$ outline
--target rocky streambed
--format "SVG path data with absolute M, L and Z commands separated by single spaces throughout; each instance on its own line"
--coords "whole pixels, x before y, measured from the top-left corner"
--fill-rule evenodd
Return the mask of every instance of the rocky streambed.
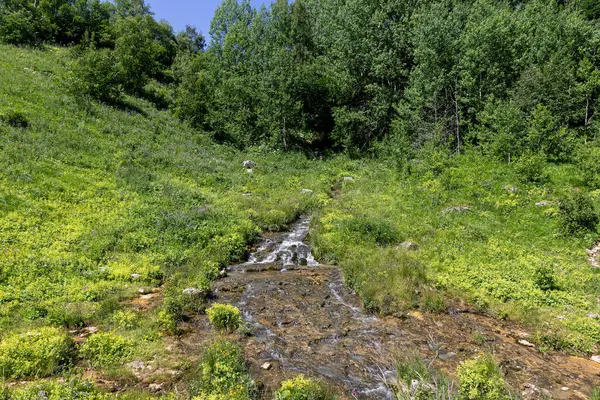
M 358 296 L 344 285 L 342 273 L 338 268 L 321 265 L 313 258 L 306 242 L 310 219 L 304 216 L 292 228 L 291 232 L 266 235 L 246 263 L 232 266 L 227 277 L 216 282 L 213 289 L 215 302 L 229 303 L 239 307 L 252 333 L 249 337 L 238 334 L 231 337 L 242 345 L 254 377 L 264 385 L 264 396 L 269 399 L 281 381 L 301 373 L 322 379 L 339 390 L 344 399 L 393 399 L 396 385 L 395 356 L 402 353 L 416 352 L 452 376 L 459 363 L 484 351 L 492 351 L 499 362 L 506 379 L 515 391 L 527 398 L 543 398 L 549 395 L 557 399 L 587 398 L 600 373 L 600 364 L 584 359 L 556 353 L 540 354 L 527 340 L 529 334 L 516 325 L 472 312 L 467 306 L 457 303 L 445 314 L 426 314 L 414 311 L 400 317 L 378 317 L 363 311 Z M 181 352 L 195 346 L 213 334 L 204 316 L 191 325 L 179 344 Z

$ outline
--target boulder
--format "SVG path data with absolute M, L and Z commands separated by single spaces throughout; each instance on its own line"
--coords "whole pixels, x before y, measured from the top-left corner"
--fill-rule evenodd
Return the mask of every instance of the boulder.
M 415 251 L 419 249 L 419 246 L 416 244 L 410 241 L 406 241 L 397 246 L 397 250 L 403 249 L 406 250 L 411 251 Z
M 244 168 L 252 170 L 256 165 L 256 163 L 250 160 L 244 160 L 242 164 Z
M 200 289 L 194 288 L 187 288 L 183 290 L 183 294 L 194 297 L 203 297 L 206 295 L 206 291 Z

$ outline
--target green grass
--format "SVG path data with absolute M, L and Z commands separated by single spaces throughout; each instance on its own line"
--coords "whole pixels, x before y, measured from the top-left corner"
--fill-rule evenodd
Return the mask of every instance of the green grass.
M 302 155 L 283 155 L 257 150 L 244 153 L 216 144 L 173 117 L 169 111 L 158 110 L 148 101 L 128 97 L 120 108 L 97 104 L 81 106 L 66 92 L 64 83 L 72 60 L 67 49 L 51 48 L 41 51 L 0 45 L 0 115 L 21 115 L 28 125 L 0 123 L 0 339 L 45 325 L 69 330 L 84 326 L 97 326 L 101 332 L 113 331 L 133 343 L 130 356 L 150 359 L 163 353 L 164 322 L 159 319 L 160 309 L 148 312 L 146 316 L 128 309 L 127 300 L 138 295 L 138 289 L 167 284 L 175 297 L 186 287 L 208 287 L 222 267 L 243 257 L 247 247 L 264 230 L 278 230 L 327 201 L 332 171 L 329 163 L 308 160 Z M 241 166 L 244 159 L 251 159 L 258 164 L 251 175 Z M 314 190 L 314 196 L 301 195 L 302 187 Z M 162 317 L 180 317 L 166 312 Z
M 316 213 L 310 237 L 319 260 L 341 265 L 347 283 L 359 292 L 366 307 L 389 315 L 415 306 L 429 312 L 445 312 L 453 297 L 459 297 L 494 316 L 526 322 L 535 330 L 540 350 L 592 351 L 600 342 L 600 323 L 587 314 L 600 314 L 598 272 L 588 265 L 585 250 L 597 239 L 597 234 L 575 237 L 560 235 L 557 200 L 577 186 L 584 188 L 583 175 L 572 165 L 548 165 L 539 183 L 524 183 L 519 169 L 470 153 L 453 158 L 422 153 L 421 161 L 399 170 L 378 160 L 350 160 L 342 156 L 323 161 L 311 160 L 300 154 L 284 154 L 256 148 L 242 152 L 218 144 L 144 100 L 127 97 L 119 108 L 96 104 L 78 104 L 67 92 L 64 84 L 72 60 L 67 49 L 51 48 L 41 51 L 0 45 L 0 181 L 0 343 L 12 343 L 15 337 L 51 327 L 63 333 L 88 326 L 122 339 L 127 351 L 110 348 L 110 339 L 76 355 L 72 372 L 51 368 L 47 372 L 78 376 L 78 367 L 94 366 L 101 373 L 119 375 L 119 366 L 130 360 L 155 360 L 169 366 L 165 335 L 178 333 L 178 322 L 205 309 L 204 299 L 183 297 L 183 288 L 208 289 L 222 267 L 241 259 L 248 247 L 264 230 L 282 230 L 302 213 Z M 161 287 L 165 300 L 155 309 L 137 312 L 127 304 L 142 288 Z M 54 393 L 94 391 L 88 398 L 107 398 L 79 381 L 73 383 L 39 382 Z M 188 359 L 176 360 L 177 365 L 187 369 L 199 355 L 190 354 Z M 241 167 L 246 158 L 258 163 L 251 174 Z M 12 390 L 13 399 L 39 386 Z M 240 370 L 245 386 L 241 397 L 249 393 L 247 372 Z M 415 243 L 418 249 L 397 247 L 406 240 Z M 304 187 L 315 191 L 313 196 L 300 194 Z M 591 193 L 598 207 L 600 191 Z M 537 207 L 539 201 L 552 202 L 548 207 Z M 13 371 L 5 377 L 19 379 Z
M 513 167 L 486 159 L 476 154 L 469 154 L 447 160 L 440 170 L 433 169 L 431 161 L 413 167 L 410 176 L 382 166 L 366 168 L 359 172 L 355 183 L 345 185 L 337 200 L 321 210 L 319 222 L 312 235 L 317 254 L 339 264 L 345 269 L 347 281 L 361 294 L 366 305 L 390 313 L 404 307 L 432 305 L 425 296 L 408 294 L 406 288 L 415 288 L 424 293 L 431 289 L 462 297 L 483 310 L 504 318 L 512 318 L 527 322 L 542 331 L 557 331 L 567 340 L 558 348 L 587 352 L 600 342 L 600 323 L 586 314 L 598 313 L 599 272 L 589 265 L 585 252 L 599 235 L 593 233 L 583 237 L 564 236 L 559 233 L 558 198 L 581 185 L 579 173 L 569 165 L 551 166 L 547 169 L 550 179 L 542 184 L 527 184 L 521 182 Z M 397 232 L 395 243 L 380 245 L 374 243 L 372 234 L 359 238 L 347 229 L 348 221 L 368 221 L 385 221 L 392 226 L 386 229 Z M 416 252 L 396 248 L 396 244 L 408 239 L 420 246 Z M 555 203 L 547 208 L 535 204 L 544 200 Z M 468 205 L 468 210 L 456 211 L 451 208 Z M 600 193 L 594 191 L 593 196 L 598 207 Z M 552 282 L 551 288 L 543 283 Z

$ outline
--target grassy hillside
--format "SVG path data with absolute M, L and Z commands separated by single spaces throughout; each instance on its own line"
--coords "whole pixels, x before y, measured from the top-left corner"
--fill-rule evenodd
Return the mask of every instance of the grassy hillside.
M 310 236 L 319 259 L 342 266 L 346 280 L 361 296 L 366 307 L 385 314 L 395 314 L 417 307 L 429 312 L 443 312 L 459 299 L 500 318 L 526 322 L 537 334 L 538 349 L 591 353 L 600 343 L 598 272 L 588 264 L 586 251 L 597 238 L 596 232 L 580 237 L 559 234 L 558 201 L 582 185 L 583 175 L 572 165 L 548 165 L 534 184 L 516 166 L 495 162 L 473 152 L 452 158 L 439 151 L 422 152 L 421 161 L 401 168 L 373 160 L 309 160 L 305 156 L 254 149 L 244 152 L 218 145 L 147 101 L 128 96 L 118 108 L 97 104 L 78 104 L 66 90 L 71 60 L 67 49 L 49 48 L 43 51 L 0 46 L 0 217 L 0 369 L 7 380 L 50 377 L 50 381 L 12 392 L 12 398 L 30 398 L 41 385 L 58 398 L 91 392 L 87 398 L 104 398 L 77 378 L 83 375 L 123 379 L 136 387 L 126 362 L 151 359 L 171 370 L 188 371 L 200 355 L 190 354 L 188 359 L 172 359 L 167 344 L 187 315 L 204 311 L 204 300 L 192 301 L 181 293 L 186 288 L 208 289 L 223 267 L 243 258 L 248 247 L 263 230 L 280 230 L 303 213 L 314 213 L 317 217 Z M 141 293 L 158 292 L 159 305 L 145 310 L 132 306 Z M 72 339 L 96 331 L 85 344 L 73 344 Z M 250 174 L 241 164 L 247 158 L 258 163 Z M 597 208 L 600 204 L 600 192 L 591 193 Z M 304 187 L 315 191 L 313 196 L 300 193 Z M 66 384 L 55 383 L 58 376 L 67 377 Z M 143 395 L 127 391 L 133 399 Z
M 181 299 L 181 289 L 189 287 L 206 289 L 224 266 L 242 257 L 248 244 L 264 229 L 279 230 L 302 213 L 308 212 L 326 200 L 331 178 L 335 173 L 326 163 L 308 160 L 302 156 L 261 153 L 244 154 L 215 144 L 172 117 L 169 111 L 160 111 L 145 101 L 129 97 L 121 108 L 93 105 L 86 111 L 64 89 L 71 60 L 66 49 L 52 48 L 42 51 L 0 46 L 0 115 L 23 114 L 29 124 L 26 128 L 0 123 L 0 285 L 0 327 L 3 343 L 14 335 L 44 326 L 58 327 L 66 331 L 91 326 L 127 339 L 131 348 L 119 362 L 138 358 L 149 359 L 163 351 L 163 333 L 176 330 L 175 326 L 190 305 Z M 132 311 L 126 300 L 139 296 L 138 290 L 168 286 L 163 306 L 145 315 Z M 64 369 L 61 364 L 43 373 L 31 371 L 25 375 L 51 375 Z M 251 174 L 241 165 L 247 158 L 258 163 Z M 2 367 L 25 360 L 14 360 L 0 359 Z M 315 196 L 301 195 L 302 187 L 314 190 Z M 9 378 L 24 375 L 15 372 Z

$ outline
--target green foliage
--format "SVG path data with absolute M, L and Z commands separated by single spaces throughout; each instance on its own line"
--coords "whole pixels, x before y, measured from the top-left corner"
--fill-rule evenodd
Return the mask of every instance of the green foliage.
M 13 334 L 3 337 L 0 343 L 0 370 L 4 378 L 46 377 L 59 372 L 64 368 L 69 366 L 72 362 L 74 351 L 72 340 L 66 333 L 59 329 L 53 328 L 41 328 L 23 333 Z
M 240 310 L 232 305 L 216 303 L 206 310 L 211 325 L 220 330 L 225 330 L 232 332 L 238 329 L 242 321 Z
M 0 120 L 9 125 L 15 128 L 27 128 L 29 124 L 29 120 L 24 112 L 17 110 L 11 110 L 0 116 Z
M 3 394 L 7 395 L 6 399 L 15 400 L 25 400 L 38 399 L 42 393 L 45 399 L 52 400 L 71 399 L 94 400 L 106 400 L 112 397 L 108 394 L 104 393 L 99 390 L 89 381 L 83 381 L 76 378 L 70 378 L 63 382 L 51 381 L 36 383 L 13 389 L 9 389 L 4 392 L 0 388 L 0 398 L 4 399 Z
M 325 388 L 321 383 L 308 378 L 303 375 L 298 375 L 297 377 L 282 382 L 280 388 L 275 393 L 274 400 L 333 400 L 335 397 L 327 392 Z
M 491 355 L 484 355 L 475 359 L 462 362 L 457 369 L 457 373 L 460 393 L 467 399 L 472 400 L 496 400 L 507 399 L 508 395 L 505 386 L 500 370 L 494 359 Z
M 546 265 L 540 265 L 535 271 L 534 281 L 536 286 L 540 289 L 544 291 L 554 290 L 558 289 L 554 272 L 552 268 Z
M 595 232 L 598 224 L 600 221 L 600 216 L 596 210 L 594 203 L 588 194 L 581 191 L 575 191 L 561 198 L 559 205 L 559 211 L 558 215 L 560 220 L 560 227 L 563 234 L 568 235 L 581 235 L 590 232 Z
M 399 400 L 451 400 L 459 397 L 454 390 L 452 381 L 440 372 L 433 368 L 430 362 L 428 363 L 417 354 L 401 354 L 396 361 L 396 368 L 398 380 L 397 396 Z
M 117 64 L 117 60 L 112 50 L 106 49 L 95 50 L 91 48 L 84 51 L 73 64 L 71 75 L 69 82 L 69 88 L 72 94 L 78 98 L 82 98 L 91 97 L 91 98 L 109 103 L 114 103 L 121 99 L 123 80 Z
M 347 233 L 349 239 L 360 241 L 373 241 L 378 244 L 383 246 L 396 243 L 399 239 L 399 234 L 393 225 L 385 220 L 373 217 L 361 216 L 350 219 L 344 222 L 343 228 Z
M 547 166 L 546 157 L 543 153 L 526 153 L 517 160 L 515 164 L 515 168 L 517 173 L 522 180 L 527 183 L 542 183 L 547 179 L 547 175 L 544 170 Z
M 600 160 L 600 145 L 594 141 L 580 146 L 575 156 L 575 160 L 577 165 L 583 174 L 583 178 L 587 185 L 592 189 L 600 189 L 600 163 L 597 161 Z
M 105 333 L 98 333 L 91 335 L 81 347 L 79 351 L 80 356 L 89 361 L 92 366 L 97 367 L 106 367 L 118 364 L 130 357 L 133 349 L 133 343 L 129 340 L 110 331 Z
M 234 344 L 223 341 L 218 341 L 213 343 L 208 347 L 204 351 L 201 362 L 191 382 L 190 392 L 195 400 L 223 400 L 227 399 L 236 400 L 249 400 L 254 398 L 256 393 L 255 383 L 251 380 L 241 349 Z

